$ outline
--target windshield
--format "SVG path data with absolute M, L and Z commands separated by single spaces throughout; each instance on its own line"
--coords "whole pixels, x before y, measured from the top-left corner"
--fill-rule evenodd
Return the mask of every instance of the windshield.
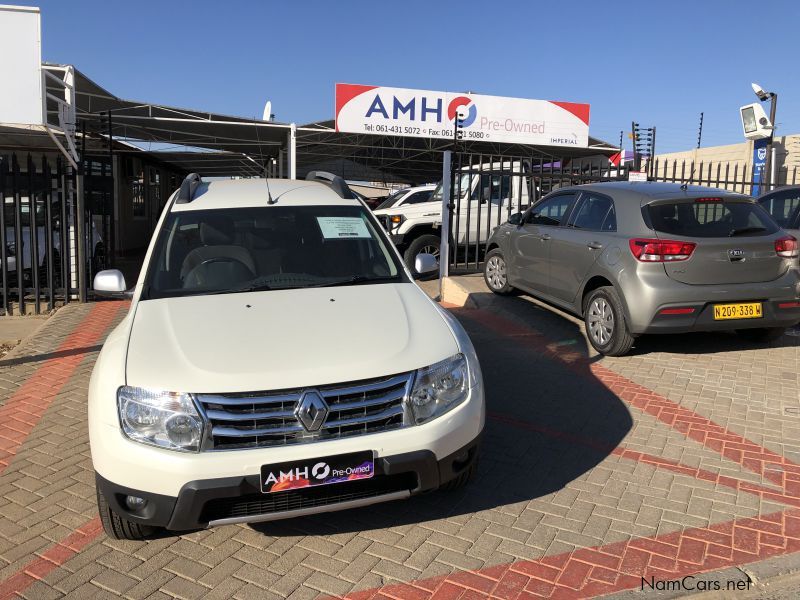
M 407 189 L 403 189 L 395 192 L 390 195 L 378 206 L 376 210 L 391 208 L 397 200 L 398 201 L 407 191 Z
M 158 236 L 146 278 L 142 299 L 149 299 L 204 294 L 405 281 L 403 271 L 384 238 L 373 225 L 372 218 L 361 206 L 314 206 L 284 207 L 277 206 L 214 210 L 182 211 L 169 213 Z
M 459 192 L 462 198 L 466 196 L 469 191 L 469 187 L 471 176 L 469 173 L 462 173 L 459 179 L 454 182 L 454 188 L 453 193 Z M 442 198 L 442 183 L 440 182 L 434 190 L 429 200 L 430 201 L 436 201 L 441 202 Z

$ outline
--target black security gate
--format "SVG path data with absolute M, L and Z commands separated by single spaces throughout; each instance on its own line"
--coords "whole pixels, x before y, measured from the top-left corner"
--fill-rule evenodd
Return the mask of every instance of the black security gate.
M 667 182 L 684 183 L 719 188 L 748 195 L 760 195 L 767 192 L 763 183 L 763 173 L 744 163 L 732 162 L 695 161 L 655 159 L 647 167 L 647 172 L 650 180 Z M 796 166 L 783 166 L 776 170 L 774 184 L 771 188 L 798 184 L 798 171 Z
M 17 154 L 0 155 L 0 195 L 3 207 L 0 217 L 0 314 L 37 314 L 86 295 L 86 284 L 97 269 L 107 267 L 111 253 L 105 250 L 113 232 L 113 183 L 110 160 L 85 160 L 83 223 L 78 223 L 78 175 L 63 158 L 28 157 L 20 158 Z M 83 231 L 84 261 L 77 261 L 78 231 Z M 83 293 L 78 285 L 84 281 Z
M 454 153 L 451 170 L 450 271 L 468 272 L 481 270 L 487 242 L 493 229 L 506 220 L 515 212 L 521 212 L 545 195 L 562 187 L 606 180 L 627 179 L 627 170 L 610 164 L 607 158 L 601 156 L 579 159 L 537 155 L 528 157 L 461 153 Z

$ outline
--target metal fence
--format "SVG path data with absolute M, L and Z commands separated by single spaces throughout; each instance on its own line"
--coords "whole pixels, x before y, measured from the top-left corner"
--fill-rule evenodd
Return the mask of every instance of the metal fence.
M 528 206 L 552 191 L 567 186 L 609 180 L 627 179 L 627 170 L 609 164 L 606 158 L 575 159 L 540 156 L 518 157 L 458 153 L 453 156 L 451 172 L 450 259 L 451 270 L 466 271 L 480 270 L 485 252 L 486 243 L 494 228 L 509 218 L 512 213 L 525 211 Z
M 87 158 L 84 163 L 83 189 L 85 202 L 79 202 L 78 192 L 80 188 L 78 175 L 63 159 L 33 158 L 29 155 L 22 159 L 16 154 L 0 155 L 0 196 L 3 208 L 0 217 L 0 315 L 40 313 L 77 298 L 86 297 L 87 285 L 95 271 L 107 267 L 110 254 L 104 240 L 113 240 L 113 184 L 110 161 Z M 84 206 L 83 219 L 77 219 L 79 204 Z M 84 245 L 82 252 L 78 252 L 79 231 Z
M 646 168 L 650 180 L 657 181 L 684 183 L 714 187 L 749 195 L 758 195 L 766 192 L 760 172 L 744 163 L 718 162 L 702 162 L 654 159 Z M 775 183 L 769 187 L 774 188 L 797 184 L 798 180 L 797 165 L 790 168 L 784 167 L 776 170 Z

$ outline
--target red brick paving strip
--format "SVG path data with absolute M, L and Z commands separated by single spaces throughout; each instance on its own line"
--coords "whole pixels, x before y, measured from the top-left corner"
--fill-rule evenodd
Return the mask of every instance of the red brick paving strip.
M 50 547 L 38 557 L 32 560 L 15 574 L 0 583 L 0 600 L 5 600 L 13 597 L 25 590 L 36 581 L 41 579 L 78 553 L 98 536 L 102 532 L 102 527 L 99 517 L 95 517 L 55 545 Z
M 45 360 L 42 364 L 14 393 L 0 409 L 0 475 L 8 467 L 11 461 L 53 400 L 70 378 L 85 357 L 84 353 L 77 352 L 66 356 Z M 129 306 L 128 302 L 105 302 L 95 304 L 71 333 L 53 353 L 76 351 L 96 345 L 104 336 L 120 310 Z
M 800 497 L 800 466 L 786 458 L 761 446 L 666 398 L 618 374 L 596 362 L 591 362 L 584 356 L 547 342 L 543 335 L 533 328 L 480 309 L 463 309 L 454 311 L 496 332 L 515 338 L 522 338 L 548 355 L 572 367 L 590 370 L 593 375 L 624 402 L 656 418 L 690 439 L 778 485 L 789 496 Z
M 758 484 L 728 476 L 717 474 L 707 470 L 690 466 L 671 460 L 627 448 L 623 445 L 614 446 L 604 442 L 569 433 L 556 430 L 533 423 L 526 422 L 510 416 L 499 413 L 487 412 L 487 418 L 512 427 L 516 427 L 536 432 L 552 438 L 567 441 L 626 459 L 647 464 L 655 468 L 685 475 L 701 480 L 758 496 L 765 500 L 769 500 L 800 509 L 800 497 Z
M 800 510 L 790 509 L 784 512 L 751 518 L 742 518 L 701 528 L 692 528 L 658 536 L 638 538 L 597 547 L 577 549 L 571 552 L 472 571 L 457 572 L 450 575 L 355 592 L 343 597 L 352 600 L 427 598 L 453 600 L 471 598 L 588 598 L 638 588 L 643 585 L 642 578 L 669 581 L 800 551 Z

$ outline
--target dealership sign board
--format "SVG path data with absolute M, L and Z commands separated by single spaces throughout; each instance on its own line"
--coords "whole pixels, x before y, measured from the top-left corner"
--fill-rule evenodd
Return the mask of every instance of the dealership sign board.
M 336 84 L 336 130 L 342 132 L 442 139 L 453 139 L 456 116 L 461 115 L 464 140 L 560 146 L 587 147 L 590 105 L 586 104 L 431 91 L 350 84 Z

